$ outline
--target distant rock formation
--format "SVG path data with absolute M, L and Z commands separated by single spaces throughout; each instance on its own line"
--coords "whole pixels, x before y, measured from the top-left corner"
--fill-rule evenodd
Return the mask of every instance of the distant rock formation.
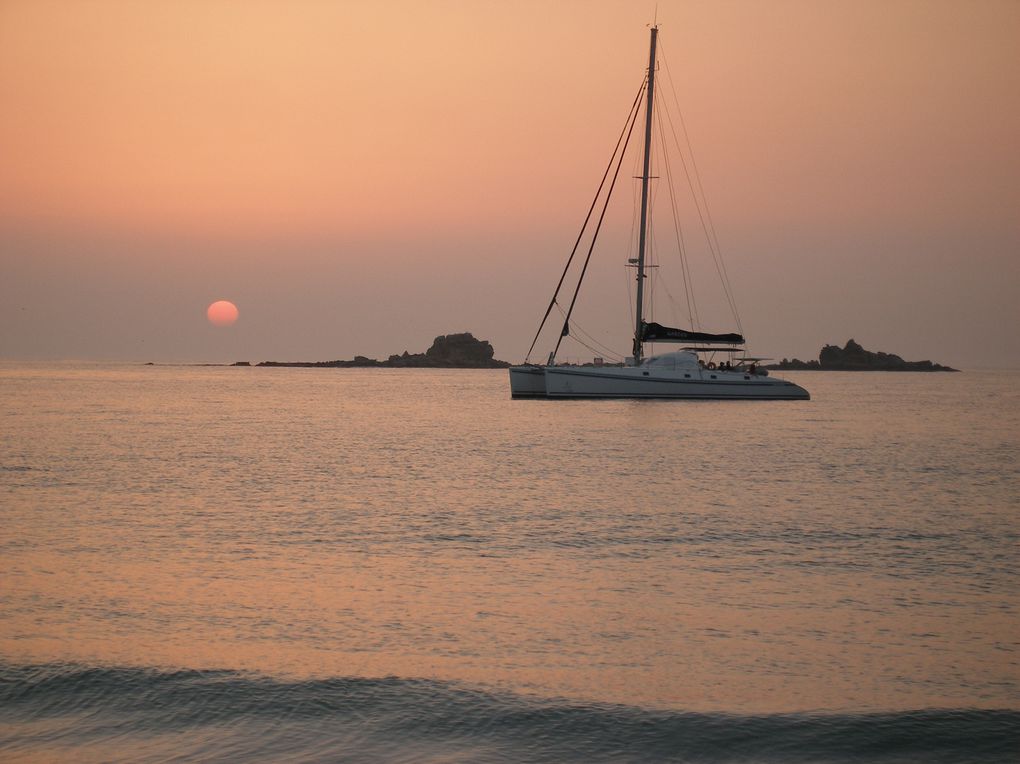
M 384 362 L 358 355 L 350 361 L 341 360 L 312 362 L 287 362 L 265 361 L 256 365 L 268 367 L 391 368 L 507 368 L 512 364 L 494 359 L 494 351 L 492 345 L 487 341 L 476 339 L 470 332 L 437 336 L 432 345 L 425 353 L 409 354 L 406 350 L 401 354 L 390 355 Z
M 937 371 L 954 372 L 958 370 L 926 360 L 922 361 L 906 361 L 897 355 L 866 350 L 851 338 L 843 348 L 833 345 L 826 345 L 820 350 L 819 359 L 805 362 L 795 358 L 791 360 L 784 358 L 780 363 L 768 366 L 769 369 L 786 370 L 862 371 L 920 371 L 924 372 Z

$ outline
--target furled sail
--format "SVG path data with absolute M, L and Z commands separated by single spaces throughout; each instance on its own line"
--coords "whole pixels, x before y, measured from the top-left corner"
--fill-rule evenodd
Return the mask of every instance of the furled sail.
M 744 344 L 745 340 L 742 335 L 737 333 L 715 334 L 691 331 L 675 328 L 667 327 L 654 322 L 642 322 L 642 331 L 641 338 L 642 342 L 678 342 Z

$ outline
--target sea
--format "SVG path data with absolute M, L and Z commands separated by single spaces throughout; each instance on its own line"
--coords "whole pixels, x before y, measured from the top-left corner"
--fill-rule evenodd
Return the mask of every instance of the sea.
M 811 401 L 511 401 L 506 370 L 333 369 L 8 362 L 0 364 L 0 762 L 1017 762 L 1020 757 L 1020 371 L 969 371 L 957 374 L 792 372 L 785 376 L 810 390 Z

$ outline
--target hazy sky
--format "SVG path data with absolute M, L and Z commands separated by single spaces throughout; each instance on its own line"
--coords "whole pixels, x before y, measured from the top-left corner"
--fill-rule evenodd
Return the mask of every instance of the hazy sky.
M 498 358 L 522 359 L 644 72 L 654 2 L 241 0 L 91 1 L 2 0 L 0 21 L 0 357 L 212 361 L 317 360 L 424 350 L 437 335 L 466 330 L 493 342 Z M 822 344 L 855 338 L 867 347 L 962 366 L 1019 366 L 1020 357 L 1020 3 L 1013 0 L 660 2 L 661 41 L 690 135 L 751 349 L 771 355 L 814 357 Z M 611 249 L 601 251 L 577 318 L 599 340 L 626 351 L 630 326 L 625 267 L 634 182 L 627 171 L 621 195 L 626 211 L 606 228 Z M 236 302 L 241 318 L 231 328 L 210 325 L 204 310 L 219 298 Z M 732 331 L 722 312 L 707 330 Z M 566 356 L 591 357 L 575 345 Z

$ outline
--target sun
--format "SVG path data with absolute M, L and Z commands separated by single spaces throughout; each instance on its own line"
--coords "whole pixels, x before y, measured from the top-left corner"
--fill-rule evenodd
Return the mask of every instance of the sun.
M 220 326 L 229 326 L 235 323 L 239 314 L 237 307 L 232 302 L 225 300 L 219 300 L 209 305 L 206 312 L 207 318 L 213 325 Z

